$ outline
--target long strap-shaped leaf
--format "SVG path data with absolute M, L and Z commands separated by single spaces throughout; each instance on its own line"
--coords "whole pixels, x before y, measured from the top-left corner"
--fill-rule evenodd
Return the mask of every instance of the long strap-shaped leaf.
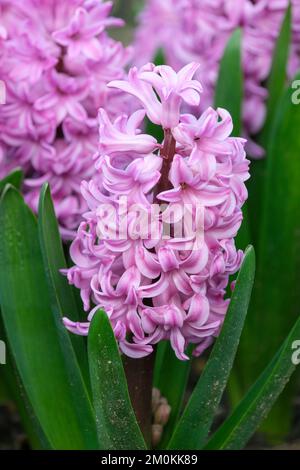
M 300 291 L 297 287 L 300 281 L 300 242 L 299 238 L 300 228 L 300 141 L 299 137 L 300 121 L 300 106 L 293 103 L 293 94 L 294 90 L 290 88 L 286 91 L 280 104 L 272 132 L 267 161 L 263 214 L 260 232 L 259 257 L 254 293 L 250 308 L 250 314 L 246 323 L 241 343 L 242 355 L 238 357 L 238 363 L 246 390 L 251 386 L 265 365 L 272 357 L 288 333 L 299 314 Z M 280 397 L 264 426 L 270 436 L 275 439 L 279 439 L 288 431 L 289 425 L 292 396 L 289 392 L 290 385 Z M 300 80 L 300 74 L 295 78 Z
M 38 230 L 35 218 L 16 189 L 8 187 L 3 194 L 0 205 L 0 300 L 4 324 L 11 350 L 27 395 L 52 449 L 91 449 L 98 447 L 94 415 L 69 336 L 61 322 L 53 314 L 38 241 Z
M 232 116 L 234 128 L 233 134 L 237 137 L 241 135 L 242 127 L 242 114 L 243 92 L 243 76 L 241 64 L 241 43 L 242 37 L 240 29 L 236 29 L 230 38 L 224 52 L 220 65 L 218 80 L 216 85 L 215 98 L 214 103 L 216 107 L 221 107 L 227 109 Z
M 249 303 L 254 279 L 255 265 L 255 256 L 253 247 L 248 247 L 246 251 L 244 260 L 238 276 L 236 285 L 220 335 L 216 342 L 207 364 L 195 388 L 187 406 L 175 430 L 168 447 L 171 449 L 197 449 L 201 448 L 206 439 L 216 411 L 219 404 L 230 373 L 238 345 Z
M 49 448 L 49 445 L 35 416 L 30 405 L 15 365 L 9 351 L 7 351 L 6 362 L 5 367 L 0 367 L 0 387 L 3 385 L 8 395 L 5 398 L 13 399 L 17 407 L 22 423 L 31 445 L 33 449 L 44 448 Z M 7 184 L 10 184 L 20 190 L 23 176 L 21 169 L 17 168 L 0 181 L 0 194 L 4 190 Z M 5 338 L 5 331 L 2 323 L 2 319 L 0 319 L 0 336 L 3 341 Z
M 95 314 L 91 324 L 88 339 L 88 347 L 90 370 L 90 375 L 95 409 L 98 434 L 101 449 L 108 450 L 128 450 L 145 449 L 146 445 L 143 439 L 142 434 L 136 420 L 134 412 L 131 405 L 125 374 L 114 334 L 107 316 L 104 312 L 100 310 Z
M 289 56 L 291 40 L 291 28 L 292 18 L 291 5 L 288 6 L 276 44 L 273 55 L 272 66 L 267 85 L 268 92 L 267 107 L 267 112 L 266 119 L 263 130 L 260 137 L 260 141 L 265 145 L 267 145 L 269 136 L 277 109 L 279 102 L 286 87 L 287 79 L 287 68 Z
M 267 170 L 268 154 L 270 139 L 270 135 L 278 109 L 279 104 L 286 87 L 287 81 L 287 68 L 291 38 L 291 7 L 289 6 L 285 15 L 279 35 L 274 50 L 271 71 L 267 83 L 267 89 L 268 93 L 266 118 L 264 126 L 258 138 L 259 142 L 266 151 L 266 158 L 251 161 L 251 177 L 248 183 L 249 197 L 248 202 L 252 240 L 257 251 L 258 247 L 258 242 L 261 223 L 263 194 Z M 259 249 L 256 254 L 259 258 Z
M 47 281 L 48 283 L 52 308 L 60 324 L 62 316 L 68 316 L 77 321 L 79 317 L 72 287 L 68 284 L 66 277 L 61 274 L 60 270 L 67 267 L 57 223 L 50 191 L 49 185 L 45 184 L 42 189 L 40 197 L 38 219 L 39 239 Z M 86 383 L 89 385 L 89 379 L 87 353 L 87 349 L 82 337 L 77 335 L 71 335 L 71 340 Z
M 23 177 L 22 169 L 16 168 L 3 179 L 0 182 L 0 194 L 4 190 L 7 184 L 10 184 L 15 187 L 19 189 L 20 189 Z
M 292 360 L 293 351 L 292 347 L 294 342 L 300 338 L 300 317 L 291 332 L 281 348 L 239 405 L 213 436 L 205 447 L 207 449 L 231 449 L 236 450 L 244 447 L 266 416 L 289 380 L 296 367 Z
M 231 36 L 225 49 L 223 57 L 220 64 L 218 79 L 216 86 L 215 97 L 214 101 L 215 107 L 219 107 L 227 109 L 230 113 L 232 117 L 234 129 L 233 130 L 233 135 L 240 138 L 242 131 L 242 103 L 243 105 L 244 84 L 241 60 L 241 48 L 242 37 L 241 30 L 237 29 Z M 250 242 L 250 230 L 248 220 L 248 210 L 246 204 L 243 209 L 244 219 L 237 237 L 237 246 L 243 250 Z
M 5 334 L 2 318 L 0 320 L 0 338 L 5 341 L 7 346 L 5 367 L 0 367 L 0 380 L 5 382 L 6 390 L 8 394 L 5 398 L 13 401 L 17 408 L 24 430 L 33 450 L 46 449 L 50 449 L 50 445 L 40 425 L 29 401 L 19 375 L 11 353 L 9 347 Z

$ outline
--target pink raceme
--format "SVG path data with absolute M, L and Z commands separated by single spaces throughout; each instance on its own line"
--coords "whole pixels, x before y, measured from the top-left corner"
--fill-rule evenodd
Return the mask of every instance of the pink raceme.
M 109 317 L 121 351 L 126 355 L 137 358 L 149 355 L 160 340 L 169 340 L 178 359 L 187 360 L 186 349 L 189 344 L 194 344 L 194 355 L 200 355 L 219 333 L 230 301 L 224 297 L 230 276 L 239 269 L 243 253 L 236 249 L 234 239 L 242 221 L 242 206 L 248 196 L 244 182 L 249 178 L 248 165 L 244 148 L 245 140 L 231 135 L 233 127 L 231 118 L 226 110 L 207 108 L 198 118 L 181 112 L 186 103 L 199 106 L 203 86 L 194 78 L 198 65 L 191 62 L 177 73 L 169 66 L 156 67 L 152 64 L 130 70 L 127 80 L 113 80 L 108 86 L 134 95 L 141 108 L 130 116 L 120 115 L 113 121 L 102 108 L 99 113 L 100 138 L 93 177 L 82 183 L 82 194 L 89 208 L 84 217 L 69 251 L 75 265 L 66 272 L 69 282 L 80 289 L 85 310 L 89 313 L 86 323 L 77 323 L 65 318 L 64 322 L 69 331 L 87 336 L 90 322 L 98 308 L 103 308 Z M 146 115 L 149 120 L 164 129 L 164 139 L 161 143 L 143 131 L 143 122 Z M 196 230 L 190 230 L 187 219 L 196 223 Z M 178 224 L 182 227 L 181 237 L 176 232 Z M 198 226 L 197 208 L 201 208 Z M 166 224 L 170 230 L 166 235 Z
M 79 189 L 81 180 L 92 176 L 93 170 L 91 157 L 97 148 L 97 114 L 99 107 L 109 110 L 110 116 L 114 116 L 127 107 L 121 92 L 106 88 L 107 81 L 122 78 L 130 51 L 107 35 L 107 28 L 111 26 L 121 26 L 123 21 L 109 16 L 113 3 L 99 0 L 69 0 L 65 2 L 58 0 L 0 0 L 0 78 L 7 84 L 7 104 L 0 107 L 0 173 L 2 177 L 14 167 L 21 166 L 25 173 L 24 193 L 27 202 L 36 212 L 41 185 L 45 180 L 50 182 L 56 212 L 64 238 L 72 238 L 78 226 L 81 214 L 87 207 Z
M 152 61 L 159 50 L 163 50 L 167 63 L 177 70 L 193 60 L 200 64 L 197 76 L 203 85 L 204 89 L 201 108 L 202 112 L 213 103 L 216 82 L 218 76 L 219 66 L 227 41 L 235 29 L 242 28 L 243 36 L 243 68 L 245 80 L 245 88 L 243 114 L 244 124 L 244 132 L 246 137 L 256 134 L 260 131 L 265 120 L 267 92 L 264 83 L 270 72 L 274 47 L 289 0 L 278 0 L 274 1 L 264 0 L 163 0 L 147 0 L 146 5 L 140 16 L 134 43 L 135 45 L 134 64 L 142 64 L 146 61 Z M 300 48 L 300 13 L 298 1 L 293 0 L 293 41 L 290 65 L 290 74 L 294 75 L 299 68 Z M 251 141 L 248 144 L 251 155 L 257 157 L 263 156 L 264 151 Z

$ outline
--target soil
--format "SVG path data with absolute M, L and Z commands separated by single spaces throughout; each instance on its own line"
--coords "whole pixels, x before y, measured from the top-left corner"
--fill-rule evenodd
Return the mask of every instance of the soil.
M 29 444 L 26 436 L 22 429 L 22 426 L 17 412 L 13 404 L 0 405 L 0 450 L 24 450 L 29 449 Z

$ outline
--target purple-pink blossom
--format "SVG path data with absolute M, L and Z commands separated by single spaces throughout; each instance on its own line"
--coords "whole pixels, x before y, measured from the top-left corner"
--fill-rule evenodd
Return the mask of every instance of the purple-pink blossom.
M 241 27 L 243 34 L 242 54 L 245 83 L 243 112 L 244 132 L 247 138 L 258 133 L 261 129 L 265 120 L 267 93 L 264 83 L 270 72 L 274 47 L 288 4 L 288 0 L 181 0 L 147 0 L 146 5 L 139 18 L 139 25 L 136 32 L 135 45 L 134 64 L 141 65 L 147 61 L 153 61 L 158 51 L 162 49 L 167 63 L 177 71 L 192 60 L 200 64 L 197 76 L 203 85 L 204 90 L 201 107 L 202 112 L 213 103 L 220 62 L 229 37 L 236 28 Z M 292 77 L 300 66 L 300 6 L 298 1 L 293 0 L 293 41 L 289 71 Z M 252 141 L 248 143 L 250 153 L 254 156 L 258 157 L 263 155 L 263 150 Z
M 121 351 L 126 355 L 137 358 L 149 355 L 160 340 L 169 340 L 177 357 L 182 360 L 187 360 L 186 348 L 190 344 L 194 344 L 194 354 L 198 355 L 211 344 L 220 331 L 229 303 L 225 292 L 230 276 L 239 269 L 243 253 L 236 249 L 234 240 L 242 221 L 242 207 L 247 197 L 245 182 L 249 178 L 244 139 L 231 136 L 233 123 L 227 110 L 208 108 L 198 118 L 182 112 L 186 104 L 199 104 L 202 98 L 202 85 L 193 77 L 199 65 L 190 63 L 176 73 L 170 66 L 157 67 L 152 64 L 130 70 L 127 79 L 111 81 L 109 87 L 134 95 L 140 108 L 129 116 L 121 114 L 114 120 L 102 108 L 99 113 L 100 137 L 93 176 L 82 183 L 81 190 L 89 209 L 85 214 L 70 249 L 70 255 L 75 265 L 66 272 L 69 282 L 80 289 L 85 310 L 89 312 L 87 322 L 79 323 L 64 318 L 65 327 L 75 333 L 87 336 L 90 322 L 98 308 L 103 308 L 109 317 Z M 145 133 L 143 123 L 145 116 L 164 130 L 164 140 L 160 142 Z M 198 231 L 190 231 L 184 219 L 186 210 L 194 222 L 196 209 L 201 204 L 201 238 Z M 164 222 L 170 213 L 170 235 L 165 237 Z M 182 237 L 177 237 L 174 231 L 177 222 L 183 223 Z M 153 207 L 161 203 L 164 209 L 151 218 Z M 141 214 L 135 211 L 138 206 L 146 218 L 140 219 Z M 114 237 L 122 229 L 122 237 Z M 153 225 L 158 230 L 152 235 Z M 123 204 L 126 198 L 126 211 Z
M 56 212 L 64 238 L 72 238 L 78 226 L 80 216 L 87 207 L 80 191 L 80 180 L 90 178 L 94 172 L 91 156 L 97 150 L 97 114 L 99 107 L 109 110 L 110 116 L 114 116 L 127 106 L 121 93 L 105 86 L 108 81 L 122 78 L 130 51 L 108 36 L 106 31 L 109 26 L 121 26 L 123 21 L 109 16 L 113 3 L 96 0 L 70 0 L 66 2 L 59 0 L 0 0 L 0 79 L 5 81 L 7 89 L 7 104 L 0 107 L 0 175 L 4 176 L 14 167 L 21 166 L 25 173 L 24 192 L 27 203 L 36 211 L 41 184 L 47 180 L 50 184 Z

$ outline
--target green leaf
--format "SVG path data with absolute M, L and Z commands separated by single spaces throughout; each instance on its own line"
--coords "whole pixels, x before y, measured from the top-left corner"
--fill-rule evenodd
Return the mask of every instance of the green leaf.
M 36 417 L 30 404 L 17 370 L 11 353 L 8 346 L 8 342 L 5 335 L 5 331 L 3 325 L 2 318 L 0 318 L 0 338 L 5 341 L 6 347 L 6 361 L 5 366 L 0 366 L 0 381 L 5 384 L 6 394 L 5 401 L 12 400 L 16 406 L 23 427 L 32 449 L 36 450 L 41 449 L 50 449 L 50 445 Z
M 0 192 L 1 194 L 7 184 L 10 184 L 18 189 L 20 189 L 22 182 L 23 178 L 23 174 L 21 169 L 17 168 L 14 170 L 8 175 L 5 178 L 0 181 Z
M 220 334 L 210 355 L 209 359 L 178 424 L 172 437 L 168 448 L 173 449 L 200 449 L 204 444 L 218 407 L 232 367 L 233 362 L 239 342 L 240 337 L 247 311 L 253 285 L 255 268 L 255 256 L 253 247 L 248 247 L 246 251 L 244 260 L 238 276 L 236 284 L 224 323 Z
M 0 400 L 1 402 L 12 397 L 17 405 L 19 414 L 22 414 L 23 425 L 26 429 L 26 433 L 32 435 L 31 429 L 29 429 L 31 425 L 29 418 L 26 415 L 26 411 L 22 401 L 20 398 L 19 388 L 16 382 L 14 371 L 12 370 L 10 358 L 7 357 L 6 367 L 0 367 Z M 22 181 L 22 170 L 17 168 L 4 178 L 0 182 L 0 195 L 5 188 L 8 183 L 17 188 L 20 189 Z M 4 337 L 4 332 L 2 327 L 1 329 L 1 318 L 0 320 L 0 337 L 3 341 Z
M 260 424 L 266 416 L 289 380 L 296 367 L 292 361 L 293 347 L 293 343 L 300 339 L 300 317 L 291 332 L 281 348 L 253 386 L 232 414 L 223 424 L 213 436 L 205 447 L 205 449 L 231 449 L 236 450 L 241 449 L 245 446 Z
M 251 235 L 249 219 L 249 198 L 244 205 L 242 209 L 243 215 L 243 219 L 242 223 L 235 240 L 236 248 L 239 249 L 245 250 L 246 248 L 250 243 L 251 239 Z
M 220 64 L 218 79 L 216 86 L 215 97 L 215 107 L 219 107 L 227 109 L 231 114 L 233 122 L 233 136 L 240 137 L 242 133 L 242 110 L 244 89 L 244 84 L 241 60 L 241 45 L 242 37 L 241 30 L 237 29 L 232 35 L 229 40 Z M 236 244 L 238 248 L 245 249 L 251 240 L 250 235 L 250 228 L 248 222 L 248 209 L 246 203 L 243 209 L 244 219 L 236 240 Z
M 156 54 L 154 60 L 154 64 L 157 66 L 165 65 L 166 63 L 164 51 L 163 49 L 159 49 Z
M 269 135 L 274 127 L 274 121 L 280 111 L 279 108 L 287 83 L 287 68 L 289 53 L 291 33 L 291 6 L 288 6 L 273 53 L 272 68 L 266 85 L 268 93 L 266 121 L 260 134 L 257 138 L 258 142 L 266 149 L 266 157 L 259 160 L 252 160 L 250 168 L 251 177 L 247 184 L 249 195 L 247 203 L 248 209 L 249 226 L 251 233 L 251 240 L 256 249 L 258 259 L 260 259 L 260 235 L 262 223 L 262 215 L 264 202 L 265 186 L 268 168 L 268 162 L 270 158 L 268 145 L 273 142 Z M 254 357 L 251 352 L 252 346 L 251 337 L 254 344 L 256 336 L 251 336 L 246 332 L 248 331 L 247 324 L 251 322 L 252 314 L 250 314 L 246 323 L 245 333 L 242 337 L 241 348 L 237 363 L 234 367 L 230 384 L 230 391 L 231 403 L 235 406 L 243 396 L 243 392 L 247 389 L 257 375 L 258 372 L 256 367 L 250 378 L 250 383 L 246 375 L 247 368 L 243 362 L 243 355 Z M 279 337 L 274 344 L 273 353 L 280 342 Z M 285 409 L 285 420 L 289 416 Z M 257 285 L 259 282 L 259 276 L 257 276 Z M 281 418 L 276 421 L 280 422 Z
M 50 294 L 51 306 L 59 322 L 63 316 L 67 316 L 76 321 L 80 320 L 76 302 L 74 296 L 74 292 L 72 288 L 68 283 L 67 278 L 60 273 L 60 269 L 66 269 L 67 267 L 57 221 L 51 196 L 49 185 L 45 184 L 42 189 L 40 198 L 38 220 L 39 238 L 43 259 L 44 266 Z M 71 335 L 71 340 L 84 376 L 86 382 L 89 387 L 89 380 L 87 350 L 83 337 L 76 335 Z
M 158 346 L 156 363 L 154 373 L 154 386 L 160 390 L 162 396 L 166 398 L 171 408 L 170 416 L 167 424 L 164 428 L 162 440 L 159 445 L 160 448 L 165 448 L 171 436 L 180 413 L 182 407 L 184 395 L 191 367 L 191 361 L 182 361 L 178 360 L 169 342 L 161 342 Z
M 280 33 L 278 37 L 274 51 L 271 71 L 267 83 L 268 94 L 267 105 L 267 113 L 264 128 L 260 137 L 260 141 L 263 145 L 267 145 L 274 120 L 274 116 L 276 115 L 277 108 L 286 87 L 287 79 L 287 68 L 289 56 L 291 40 L 291 26 L 292 21 L 291 14 L 291 5 L 288 6 L 282 25 Z
M 242 129 L 242 114 L 243 92 L 243 76 L 241 64 L 241 30 L 237 29 L 230 38 L 227 45 L 222 59 L 220 65 L 218 80 L 216 85 L 215 98 L 215 107 L 221 107 L 227 109 L 232 116 L 234 128 L 233 135 L 240 136 Z
M 270 133 L 274 124 L 279 105 L 286 87 L 287 81 L 287 67 L 291 40 L 291 6 L 289 6 L 283 21 L 280 33 L 278 37 L 274 51 L 271 71 L 266 85 L 268 92 L 266 119 L 263 129 L 257 139 L 258 141 L 266 151 L 266 158 L 252 161 L 250 170 L 251 172 L 251 178 L 248 183 L 249 195 L 249 202 L 250 224 L 252 240 L 256 247 L 259 239 L 259 232 L 261 224 L 263 194 L 267 168 L 268 152 L 268 147 L 270 140 Z
M 297 287 L 300 280 L 300 161 L 300 141 L 299 137 L 300 119 L 300 106 L 293 104 L 292 95 L 294 90 L 288 88 L 280 104 L 270 139 L 269 153 L 267 159 L 267 171 L 263 204 L 263 211 L 260 234 L 258 265 L 253 297 L 241 344 L 241 354 L 238 359 L 238 363 L 241 381 L 245 391 L 251 385 L 265 365 L 270 360 L 285 337 L 299 314 L 300 291 Z M 288 387 L 278 401 L 268 420 L 274 416 L 274 422 L 270 422 L 268 432 L 271 437 L 275 439 L 279 438 L 288 431 L 292 398 Z M 279 413 L 275 419 L 274 413 Z
M 145 444 L 133 410 L 130 401 L 126 379 L 116 340 L 107 315 L 102 311 L 98 311 L 94 316 L 91 324 L 88 339 L 88 348 L 90 369 L 90 373 L 98 433 L 101 449 L 106 450 L 126 450 L 145 449 Z
M 8 186 L 2 195 L 0 207 L 0 303 L 7 337 L 19 374 L 32 407 L 52 448 L 57 449 L 89 449 L 98 447 L 95 422 L 93 412 L 69 337 L 61 321 L 51 309 L 51 303 L 38 240 L 38 229 L 35 217 L 25 204 L 17 190 Z
M 152 136 L 156 138 L 156 139 L 159 143 L 163 142 L 164 138 L 164 131 L 162 127 L 153 123 L 146 117 L 145 121 L 146 133 L 147 134 Z

